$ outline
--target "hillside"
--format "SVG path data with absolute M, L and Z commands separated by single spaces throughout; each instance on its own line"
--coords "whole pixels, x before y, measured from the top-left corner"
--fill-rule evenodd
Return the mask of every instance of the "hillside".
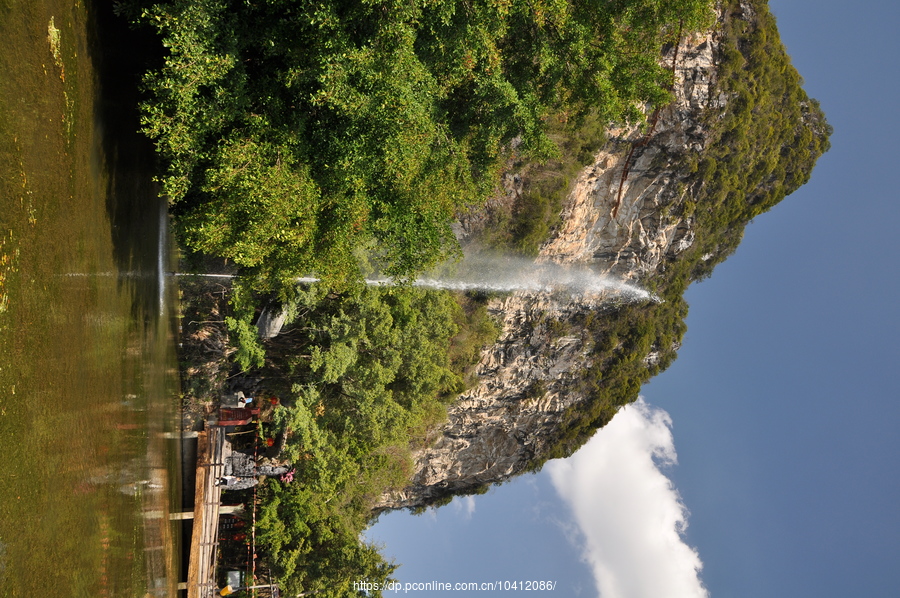
M 492 299 L 486 307 L 503 324 L 498 342 L 485 352 L 478 366 L 479 384 L 461 395 L 451 408 L 449 421 L 434 444 L 417 452 L 413 485 L 382 497 L 379 508 L 414 507 L 444 501 L 453 494 L 482 491 L 486 485 L 541 466 L 547 459 L 569 456 L 624 405 L 636 399 L 641 384 L 673 362 L 684 332 L 687 307 L 681 296 L 689 283 L 705 277 L 738 246 L 745 225 L 808 180 L 816 158 L 827 149 L 830 130 L 815 101 L 807 98 L 777 36 L 774 20 L 763 4 L 734 3 L 720 14 L 717 28 L 709 34 L 689 36 L 679 44 L 675 72 L 675 101 L 660 110 L 652 134 L 627 128 L 610 131 L 608 140 L 574 182 L 555 231 L 540 248 L 537 260 L 582 267 L 639 283 L 655 291 L 664 301 L 614 305 L 605 295 L 559 296 L 522 292 Z M 521 199 L 527 180 L 509 193 Z M 675 60 L 676 47 L 670 47 L 663 63 Z M 475 231 L 467 241 L 477 245 L 482 232 Z
M 576 450 L 623 405 L 635 400 L 643 382 L 673 363 L 685 331 L 683 293 L 690 283 L 708 276 L 739 245 L 744 226 L 808 180 L 817 159 L 828 147 L 829 128 L 816 102 L 806 97 L 764 1 L 722 2 L 714 16 L 704 2 L 671 2 L 661 13 L 634 13 L 644 2 L 609 17 L 602 32 L 572 2 L 571 11 L 538 16 L 514 5 L 499 22 L 485 4 L 477 13 L 395 15 L 387 4 L 370 30 L 352 26 L 360 16 L 345 8 L 321 15 L 339 47 L 314 49 L 334 59 L 333 78 L 290 70 L 297 48 L 279 48 L 268 33 L 252 45 L 230 29 L 210 29 L 196 56 L 176 49 L 166 68 L 150 75 L 150 88 L 163 100 L 146 104 L 146 123 L 168 167 L 165 178 L 183 243 L 194 255 L 213 254 L 239 265 L 229 307 L 217 306 L 216 339 L 230 337 L 209 359 L 236 363 L 218 368 L 218 377 L 281 397 L 281 404 L 265 428 L 297 470 L 294 483 L 266 482 L 258 532 L 270 563 L 293 590 L 344 588 L 350 578 L 386 579 L 392 568 L 357 537 L 375 511 L 442 504 L 458 493 L 474 493 Z M 358 280 L 374 270 L 410 277 L 461 248 L 468 255 L 515 254 L 640 285 L 661 300 L 630 300 L 614 290 L 449 294 L 407 286 L 371 287 Z M 176 43 L 179 18 L 202 24 L 222 16 L 228 2 L 169 3 L 144 15 Z M 529 30 L 529 52 L 542 47 L 553 59 L 535 80 L 504 51 L 522 50 L 507 37 Z M 361 73 L 362 64 L 380 74 L 400 56 L 417 61 L 418 87 Z M 611 68 L 570 86 L 562 65 L 582 51 Z M 263 75 L 266 93 L 237 106 L 227 102 L 229 88 Z M 286 315 L 281 333 L 260 341 L 255 324 L 263 306 Z M 222 68 L 205 71 L 203 85 L 165 87 L 205 60 Z M 468 75 L 434 57 L 438 41 L 466 65 Z M 605 31 L 620 42 L 591 53 L 583 47 Z M 278 31 L 280 12 L 259 7 L 266 26 Z M 313 273 L 327 284 L 297 286 L 293 277 Z M 553 35 L 589 24 L 594 28 L 556 41 Z M 634 77 L 652 58 L 652 81 Z M 309 133 L 301 139 L 288 138 L 289 129 Z M 381 55 L 390 37 L 395 54 Z M 586 99 L 604 89 L 601 103 Z M 643 121 L 631 108 L 643 106 Z M 202 136 L 192 128 L 203 119 Z

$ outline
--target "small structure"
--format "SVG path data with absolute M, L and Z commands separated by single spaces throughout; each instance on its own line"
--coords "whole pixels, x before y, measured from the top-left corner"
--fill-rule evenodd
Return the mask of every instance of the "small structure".
M 213 598 L 217 595 L 226 596 L 240 590 L 255 590 L 256 598 L 280 598 L 279 588 L 273 583 L 236 587 L 233 575 L 224 589 L 217 588 L 215 582 L 219 541 L 219 518 L 222 514 L 236 512 L 236 507 L 224 507 L 221 503 L 221 491 L 249 488 L 257 484 L 261 476 L 285 475 L 290 473 L 290 467 L 255 455 L 234 450 L 227 436 L 227 427 L 249 425 L 260 413 L 260 408 L 238 407 L 253 401 L 239 392 L 222 401 L 218 416 L 207 421 L 207 429 L 198 433 L 198 453 L 195 495 L 194 520 L 187 580 L 181 587 L 187 589 L 189 598 Z M 236 583 L 253 583 L 257 581 L 252 572 Z M 241 527 L 235 523 L 225 529 Z
M 216 590 L 214 577 L 218 540 L 218 524 L 221 504 L 220 493 L 214 484 L 214 480 L 223 474 L 224 465 L 225 433 L 221 428 L 213 427 L 198 434 L 198 453 L 193 524 L 187 581 L 185 585 L 189 598 L 211 598 Z
M 240 408 L 249 407 L 254 402 L 254 398 L 246 396 L 243 391 L 238 391 L 234 393 L 225 396 L 221 402 L 221 407 L 234 408 Z
M 265 458 L 259 458 L 255 455 L 231 449 L 226 449 L 226 457 L 224 461 L 224 472 L 219 485 L 226 490 L 240 490 L 255 486 L 258 482 L 258 478 L 262 476 L 281 476 L 286 474 L 291 470 L 290 466 L 277 463 Z
M 237 426 L 250 424 L 254 417 L 259 416 L 260 408 L 235 408 L 221 407 L 217 424 L 219 427 L 230 426 Z

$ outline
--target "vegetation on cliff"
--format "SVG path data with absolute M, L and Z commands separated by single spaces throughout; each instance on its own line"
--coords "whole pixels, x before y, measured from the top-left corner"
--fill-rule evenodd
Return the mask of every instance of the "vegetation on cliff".
M 693 266 L 686 278 L 693 280 L 708 276 L 716 264 L 724 260 L 739 244 L 745 225 L 756 216 L 768 210 L 809 180 L 818 157 L 829 149 L 831 130 L 816 100 L 809 98 L 801 86 L 802 78 L 792 65 L 778 34 L 775 19 L 764 2 L 752 3 L 753 13 L 744 14 L 740 2 L 726 2 L 717 54 L 719 89 L 727 101 L 726 111 L 711 111 L 706 119 L 711 135 L 702 154 L 683 156 L 684 169 L 691 174 L 686 181 L 691 199 L 682 206 L 685 214 L 695 217 L 698 241 L 689 255 L 682 258 Z
M 665 302 L 625 307 L 612 317 L 588 318 L 585 336 L 593 342 L 593 365 L 587 370 L 582 382 L 591 399 L 568 412 L 552 449 L 531 465 L 537 469 L 549 458 L 566 457 L 583 445 L 599 427 L 607 423 L 620 407 L 637 399 L 641 385 L 673 362 L 684 333 L 687 308 L 682 295 L 691 282 L 705 278 L 738 247 L 746 225 L 808 181 L 818 157 L 828 149 L 831 130 L 817 102 L 806 95 L 801 86 L 802 81 L 780 41 L 775 21 L 764 1 L 748 3 L 732 0 L 723 3 L 716 53 L 718 88 L 712 99 L 724 93 L 725 108 L 708 109 L 704 124 L 710 133 L 703 152 L 667 156 L 683 178 L 677 182 L 687 198 L 679 207 L 681 217 L 691 219 L 695 236 L 691 247 L 666 261 L 656 276 L 645 281 Z M 645 360 L 654 351 L 653 360 Z
M 561 212 L 574 182 L 584 167 L 592 163 L 596 153 L 606 140 L 606 132 L 609 125 L 595 111 L 580 115 L 559 114 L 546 120 L 547 135 L 559 150 L 557 155 L 550 159 L 538 162 L 516 155 L 508 162 L 508 174 L 521 181 L 522 187 L 511 203 L 491 210 L 487 213 L 483 227 L 476 234 L 478 248 L 500 253 L 534 257 L 561 220 Z
M 639 104 L 667 102 L 667 73 L 657 62 L 660 48 L 681 30 L 689 31 L 710 20 L 710 0 L 621 0 L 603 3 L 552 1 L 309 2 L 301 0 L 172 0 L 154 3 L 133 0 L 127 12 L 139 22 L 157 28 L 167 51 L 163 68 L 150 72 L 143 81 L 150 97 L 143 107 L 144 131 L 155 140 L 166 169 L 162 179 L 181 241 L 189 248 L 231 259 L 256 279 L 257 288 L 273 288 L 297 276 L 315 274 L 336 284 L 356 276 L 359 250 L 378 256 L 388 274 L 409 276 L 453 254 L 458 249 L 449 227 L 458 209 L 483 201 L 496 187 L 498 170 L 513 146 L 522 157 L 541 160 L 557 153 L 544 125 L 547 118 L 562 113 L 578 115 L 590 110 L 603 122 L 639 120 Z

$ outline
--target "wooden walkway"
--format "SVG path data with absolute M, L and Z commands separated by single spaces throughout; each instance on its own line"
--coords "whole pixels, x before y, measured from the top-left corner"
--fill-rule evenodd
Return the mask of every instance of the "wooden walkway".
M 212 426 L 198 434 L 198 440 L 194 515 L 187 583 L 187 598 L 212 598 L 217 590 L 215 577 L 218 542 L 219 512 L 221 505 L 221 491 L 214 481 L 224 476 L 225 450 L 225 430 L 216 426 Z

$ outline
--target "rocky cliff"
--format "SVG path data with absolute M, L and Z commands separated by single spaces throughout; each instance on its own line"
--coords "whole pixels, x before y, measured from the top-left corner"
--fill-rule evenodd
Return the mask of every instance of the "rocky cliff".
M 650 117 L 650 126 L 610 130 L 607 143 L 574 183 L 558 227 L 541 248 L 537 261 L 579 266 L 623 280 L 647 284 L 663 283 L 684 254 L 691 253 L 693 275 L 723 258 L 718 248 L 733 249 L 733 243 L 706 240 L 703 247 L 695 246 L 699 235 L 711 235 L 699 226 L 694 206 L 714 184 L 697 176 L 697 166 L 712 143 L 728 143 L 715 129 L 718 122 L 730 122 L 743 108 L 744 98 L 720 83 L 722 57 L 743 41 L 724 48 L 722 38 L 737 27 L 751 32 L 757 15 L 749 2 L 739 2 L 721 10 L 715 31 L 681 40 L 662 57 L 666 65 L 674 64 L 673 102 Z M 381 496 L 376 509 L 414 508 L 437 503 L 455 494 L 478 492 L 488 484 L 503 481 L 561 454 L 557 445 L 562 431 L 577 413 L 590 410 L 598 386 L 585 383 L 585 371 L 602 369 L 608 361 L 598 357 L 599 337 L 584 324 L 590 317 L 615 317 L 625 298 L 611 292 L 579 294 L 519 292 L 490 300 L 488 308 L 503 328 L 498 341 L 484 351 L 477 368 L 478 384 L 460 396 L 449 410 L 449 417 L 433 443 L 414 452 L 414 475 L 408 488 Z M 675 351 L 679 341 L 660 333 L 652 343 L 637 343 L 636 365 L 655 372 L 662 353 Z M 726 236 L 735 237 L 756 211 L 725 224 Z M 765 189 L 765 176 L 741 202 L 753 206 Z M 473 230 L 472 219 L 464 219 L 456 229 L 464 247 Z M 506 187 L 510 198 L 519 193 L 521 182 L 510 175 Z M 704 216 L 709 222 L 719 222 L 709 214 L 719 208 L 711 200 Z M 608 421 L 608 415 L 590 419 L 594 427 Z M 609 335 L 611 350 L 616 350 L 615 335 Z M 752 52 L 748 43 L 740 51 Z
M 488 483 L 499 482 L 526 470 L 534 460 L 544 454 L 563 413 L 588 398 L 576 389 L 578 379 L 591 358 L 591 344 L 576 325 L 560 337 L 551 330 L 553 322 L 575 322 L 580 314 L 616 309 L 616 291 L 601 293 L 563 294 L 519 292 L 489 301 L 488 308 L 503 328 L 497 343 L 485 350 L 477 368 L 478 384 L 460 397 L 449 411 L 449 419 L 432 446 L 416 452 L 413 484 L 401 492 L 382 497 L 378 508 L 417 507 L 449 494 L 471 491 Z M 656 128 L 648 144 L 635 146 L 643 136 L 636 128 L 612 130 L 610 139 L 576 181 L 563 214 L 562 224 L 542 247 L 537 261 L 589 265 L 593 271 L 637 282 L 656 272 L 662 260 L 691 246 L 694 236 L 691 219 L 674 215 L 687 192 L 676 184 L 683 176 L 673 155 L 702 151 L 707 139 L 701 122 L 705 109 L 724 106 L 724 98 L 715 98 L 714 36 L 710 35 L 682 40 L 675 70 L 675 101 L 660 111 Z M 623 184 L 622 172 L 630 152 L 629 172 Z M 666 60 L 672 61 L 676 49 L 672 47 Z M 465 227 L 460 239 L 465 244 Z

